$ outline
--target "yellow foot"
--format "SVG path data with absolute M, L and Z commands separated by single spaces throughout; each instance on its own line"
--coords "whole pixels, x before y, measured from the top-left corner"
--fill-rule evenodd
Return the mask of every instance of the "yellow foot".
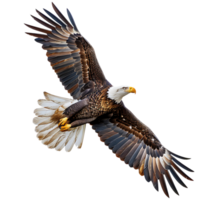
M 59 122 L 58 126 L 64 126 L 67 122 L 68 118 L 66 116 L 65 118 L 61 118 Z
M 67 131 L 71 126 L 71 124 L 67 124 L 62 126 L 61 125 L 60 129 L 62 132 Z

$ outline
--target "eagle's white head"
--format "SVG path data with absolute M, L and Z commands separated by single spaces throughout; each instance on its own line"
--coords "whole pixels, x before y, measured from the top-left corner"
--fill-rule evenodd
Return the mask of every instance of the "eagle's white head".
M 127 87 L 119 86 L 117 87 L 110 87 L 108 90 L 107 94 L 108 98 L 112 99 L 113 100 L 117 103 L 120 103 L 123 97 L 128 94 L 131 93 L 135 93 L 136 95 L 136 89 L 132 87 Z

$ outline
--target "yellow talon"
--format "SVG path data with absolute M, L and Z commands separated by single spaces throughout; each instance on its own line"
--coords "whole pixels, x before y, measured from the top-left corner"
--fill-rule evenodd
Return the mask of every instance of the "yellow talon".
M 62 126 L 66 124 L 68 119 L 67 117 L 60 119 L 58 126 L 62 125 L 60 126 Z
M 63 132 L 68 130 L 71 126 L 71 124 L 67 124 L 63 126 L 61 126 L 60 130 Z

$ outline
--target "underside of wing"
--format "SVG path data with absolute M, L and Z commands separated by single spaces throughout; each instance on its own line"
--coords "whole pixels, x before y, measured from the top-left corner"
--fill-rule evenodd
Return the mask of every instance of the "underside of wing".
M 82 37 L 78 30 L 74 20 L 71 14 L 68 9 L 67 12 L 68 16 L 71 22 L 71 25 L 67 20 L 53 3 L 53 8 L 57 15 L 57 16 L 48 11 L 44 9 L 44 10 L 49 17 L 45 15 L 38 11 L 37 12 L 45 21 L 42 20 L 33 16 L 32 16 L 36 21 L 49 29 L 50 30 L 40 28 L 26 24 L 30 28 L 45 34 L 30 33 L 26 33 L 32 36 L 37 37 L 35 40 L 37 42 L 43 44 L 43 49 L 47 50 L 47 54 L 48 60 L 65 88 L 72 95 L 74 99 L 79 99 L 81 96 L 81 89 L 87 82 L 92 81 L 98 84 L 103 84 L 106 80 L 104 75 L 98 63 L 94 50 L 90 44 Z
M 173 191 L 178 195 L 178 192 L 172 179 L 171 176 L 172 175 L 178 183 L 184 187 L 187 187 L 180 178 L 176 172 L 177 172 L 185 178 L 189 180 L 193 180 L 183 172 L 179 167 L 191 172 L 193 171 L 187 167 L 177 160 L 175 157 L 182 159 L 187 159 L 171 152 L 164 147 L 150 129 L 137 119 L 129 110 L 122 106 L 122 109 L 119 109 L 118 114 L 111 114 L 100 117 L 91 123 L 92 127 L 98 134 L 100 138 L 113 152 L 118 157 L 127 164 L 131 167 L 138 169 L 141 176 L 144 176 L 147 182 L 151 181 L 155 189 L 158 191 L 158 182 L 159 182 L 166 196 L 170 197 L 169 196 L 165 179 L 166 179 Z

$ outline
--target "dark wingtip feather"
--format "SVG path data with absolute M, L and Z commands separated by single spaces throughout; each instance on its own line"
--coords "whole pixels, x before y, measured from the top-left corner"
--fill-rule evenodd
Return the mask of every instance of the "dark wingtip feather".
M 55 5 L 52 1 L 52 6 L 57 15 L 65 22 L 70 30 L 73 30 L 73 27 L 63 15 Z
M 178 195 L 179 195 L 179 194 L 173 182 L 173 180 L 172 180 L 170 175 L 168 171 L 166 170 L 165 172 L 165 176 L 170 186 L 174 192 Z
M 74 27 L 74 28 L 78 33 L 79 31 L 72 16 L 72 15 L 68 9 L 67 8 L 67 13 L 70 20 L 70 21 Z
M 179 172 L 183 177 L 191 181 L 193 181 L 193 179 L 192 179 L 181 170 L 172 160 L 171 163 L 175 170 Z
M 163 191 L 165 195 L 169 198 L 169 194 L 168 191 L 165 180 L 163 174 L 162 175 L 159 171 L 159 180 Z
M 169 169 L 174 178 L 176 179 L 179 184 L 186 188 L 187 188 L 187 187 L 176 173 L 170 165 Z
M 195 172 L 194 171 L 184 165 L 172 156 L 172 160 L 181 167 L 186 170 L 191 172 Z
M 176 158 L 183 160 L 193 160 L 193 157 L 188 157 L 182 156 L 174 152 L 170 149 L 167 149 L 171 152 L 169 153 Z

